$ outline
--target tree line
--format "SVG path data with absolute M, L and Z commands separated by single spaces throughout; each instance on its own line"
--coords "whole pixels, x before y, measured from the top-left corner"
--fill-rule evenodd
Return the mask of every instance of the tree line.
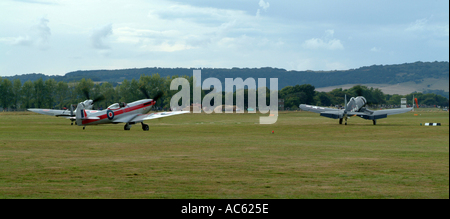
M 29 108 L 39 108 L 58 109 L 69 108 L 71 104 L 76 104 L 88 99 L 84 90 L 88 90 L 89 99 L 93 99 L 103 94 L 104 99 L 94 104 L 95 109 L 105 109 L 110 105 L 117 102 L 125 102 L 127 103 L 146 98 L 140 89 L 145 89 L 150 97 L 155 96 L 159 91 L 163 92 L 163 96 L 157 101 L 156 108 L 167 110 L 170 108 L 170 103 L 171 97 L 179 90 L 170 90 L 170 84 L 173 79 L 178 78 L 178 75 L 173 76 L 161 77 L 159 74 L 147 75 L 142 74 L 139 79 L 125 80 L 115 86 L 110 82 L 98 83 L 90 79 L 83 78 L 78 81 L 67 82 L 63 81 L 58 82 L 54 79 L 50 78 L 44 81 L 41 77 L 34 81 L 28 80 L 23 83 L 17 78 L 13 80 L 5 79 L 0 78 L 0 106 L 5 110 L 25 110 Z M 321 92 L 315 91 L 315 87 L 309 84 L 287 86 L 278 91 L 278 98 L 284 100 L 284 109 L 298 109 L 299 104 L 308 104 L 322 106 L 335 106 L 344 104 L 344 94 L 348 98 L 363 95 L 367 100 L 369 105 L 374 107 L 385 106 L 400 105 L 400 98 L 407 98 L 408 104 L 413 105 L 413 96 L 418 99 L 419 104 L 431 106 L 449 106 L 448 99 L 442 96 L 431 93 L 414 93 L 406 95 L 395 95 L 384 94 L 380 89 L 357 85 L 349 89 L 338 88 L 328 92 Z M 193 76 L 181 76 L 188 80 L 191 87 L 191 95 L 190 103 L 193 103 Z M 244 90 L 244 100 L 245 108 L 248 108 L 248 89 Z M 266 89 L 266 103 L 269 104 L 271 91 Z M 212 90 L 202 90 L 202 99 Z M 236 90 L 233 94 L 233 104 L 236 105 L 236 92 L 242 92 Z M 223 91 L 222 100 L 222 104 L 225 104 L 225 97 L 227 94 Z

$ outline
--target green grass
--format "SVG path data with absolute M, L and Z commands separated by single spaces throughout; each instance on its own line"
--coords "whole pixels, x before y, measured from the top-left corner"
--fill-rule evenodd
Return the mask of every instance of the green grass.
M 421 111 L 390 116 L 386 119 L 378 120 L 376 126 L 372 126 L 372 121 L 355 118 L 349 119 L 347 126 L 339 125 L 337 120 L 321 117 L 317 114 L 306 112 L 292 112 L 280 113 L 277 123 L 270 125 L 258 125 L 260 114 L 188 114 L 148 121 L 150 132 L 144 132 L 138 124 L 129 131 L 123 131 L 123 124 L 112 125 L 87 126 L 85 131 L 81 126 L 71 126 L 69 120 L 32 113 L 0 113 L 0 198 L 209 198 L 280 198 L 284 199 L 299 198 L 382 198 L 427 198 L 449 199 L 449 113 Z M 440 122 L 443 126 L 435 127 L 419 126 L 427 122 Z

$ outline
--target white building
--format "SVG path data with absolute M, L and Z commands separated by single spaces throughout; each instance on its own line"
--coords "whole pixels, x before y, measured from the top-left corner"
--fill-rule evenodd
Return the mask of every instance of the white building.
M 401 108 L 406 108 L 407 106 L 406 105 L 407 103 L 406 98 L 401 98 Z

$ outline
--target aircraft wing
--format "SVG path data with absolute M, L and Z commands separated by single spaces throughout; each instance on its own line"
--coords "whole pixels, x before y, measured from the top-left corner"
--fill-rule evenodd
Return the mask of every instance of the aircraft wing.
M 186 113 L 190 113 L 190 111 L 173 111 L 171 112 L 162 112 L 146 114 L 140 114 L 138 115 L 130 121 L 128 122 L 133 122 L 137 123 L 146 120 L 161 118 L 176 115 L 178 115 Z
M 47 115 L 59 117 L 70 117 L 71 115 L 70 110 L 62 110 L 44 109 L 35 108 L 31 108 L 26 110 L 45 115 Z M 100 112 L 100 110 L 84 110 L 88 113 L 93 113 Z M 75 109 L 74 114 L 76 111 Z
M 324 111 L 320 112 L 320 116 L 322 116 L 335 119 L 340 119 L 344 117 L 344 111 L 342 110 L 339 110 L 335 111 Z M 364 112 L 348 112 L 347 115 L 349 117 L 354 116 L 358 116 L 365 119 L 370 119 L 379 118 L 377 117 L 372 116 L 368 113 Z
M 26 110 L 46 115 L 55 116 L 59 117 L 57 116 L 69 117 L 70 115 L 70 110 L 61 110 L 43 109 L 31 108 Z
M 114 123 L 123 123 L 132 122 L 133 120 L 134 119 L 140 115 L 143 115 L 141 114 L 131 114 L 133 115 L 129 115 L 122 118 L 113 120 Z
M 303 104 L 301 104 L 300 107 L 302 110 L 309 111 L 317 113 L 326 112 L 338 112 L 343 110 L 328 108 L 318 106 L 314 106 Z
M 343 114 L 344 114 L 342 110 L 336 110 L 334 111 L 324 111 L 320 112 L 320 116 L 322 116 L 334 119 L 338 119 L 343 118 Z
M 374 111 L 373 115 L 391 115 L 405 113 L 410 111 L 414 108 L 400 108 L 398 109 L 394 109 L 380 110 Z
M 360 112 L 350 112 L 349 111 L 348 116 L 356 116 L 360 117 L 364 119 L 370 120 L 374 120 L 378 119 L 387 118 L 387 115 L 391 115 L 403 113 L 407 112 L 412 110 L 412 108 L 403 108 L 399 109 L 393 109 L 385 110 L 371 111 L 374 113 Z

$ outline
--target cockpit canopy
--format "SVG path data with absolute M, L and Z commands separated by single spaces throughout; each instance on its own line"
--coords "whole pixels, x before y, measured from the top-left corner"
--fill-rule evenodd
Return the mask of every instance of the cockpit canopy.
M 126 103 L 122 102 L 120 103 L 115 103 L 109 106 L 108 109 L 114 110 L 117 109 L 122 108 L 126 106 Z

